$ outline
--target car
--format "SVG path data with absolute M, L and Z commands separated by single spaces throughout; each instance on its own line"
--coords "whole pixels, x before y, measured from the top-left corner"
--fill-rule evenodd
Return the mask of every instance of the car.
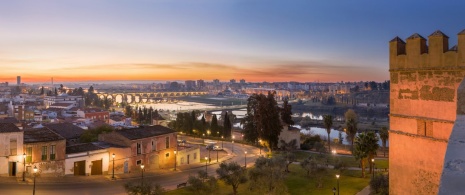
M 206 147 L 207 150 L 213 150 L 213 149 L 215 145 L 213 144 L 207 144 Z
M 220 151 L 224 149 L 219 146 L 213 146 L 213 150 L 216 151 Z

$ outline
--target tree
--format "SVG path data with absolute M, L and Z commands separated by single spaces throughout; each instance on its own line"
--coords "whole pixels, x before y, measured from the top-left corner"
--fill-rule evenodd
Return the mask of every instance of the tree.
M 129 183 L 131 182 L 124 184 L 124 187 L 128 195 L 161 195 L 165 194 L 165 189 L 160 186 L 159 184 L 147 183 L 143 185 L 139 183 Z
M 255 161 L 255 166 L 249 170 L 249 188 L 257 194 L 266 194 L 270 195 L 277 194 L 275 195 L 287 194 L 287 188 L 284 182 L 286 176 L 285 167 L 286 161 L 283 157 L 279 156 L 275 156 L 271 158 L 260 157 Z
M 333 119 L 332 115 L 324 115 L 323 118 L 324 122 L 324 126 L 327 132 L 328 136 L 328 145 L 329 151 L 331 151 L 330 140 L 330 134 L 333 123 Z
M 228 112 L 226 112 L 224 116 L 223 125 L 223 132 L 226 138 L 227 137 L 231 137 L 232 133 L 232 126 L 231 121 L 228 115 Z
M 286 172 L 290 172 L 289 169 L 289 165 L 296 161 L 296 157 L 294 153 L 292 152 L 297 148 L 296 143 L 297 145 L 297 140 L 295 139 L 292 140 L 288 142 L 283 141 L 285 140 L 280 140 L 281 144 L 281 149 L 285 151 L 283 155 L 287 162 L 286 164 L 286 168 L 285 170 Z
M 281 120 L 286 124 L 289 126 L 290 126 L 294 125 L 294 121 L 292 119 L 292 106 L 288 104 L 288 99 L 284 100 L 282 109 L 281 110 Z
M 80 141 L 84 143 L 88 143 L 98 141 L 98 136 L 99 134 L 112 132 L 114 130 L 112 126 L 108 125 L 104 125 L 97 127 L 97 128 L 84 131 L 84 132 L 80 137 Z
M 88 90 L 89 95 L 90 94 L 93 94 L 94 93 L 94 89 L 93 86 L 90 86 Z
M 386 154 L 386 143 L 389 137 L 389 133 L 386 127 L 381 127 L 383 128 L 379 131 L 379 135 L 382 141 L 383 151 L 383 155 L 385 158 Z
M 187 189 L 195 194 L 215 194 L 218 189 L 218 184 L 217 179 L 213 176 L 207 176 L 206 172 L 202 170 L 198 172 L 198 176 L 197 177 L 193 176 L 189 176 L 188 179 L 187 184 L 188 182 L 189 186 Z
M 233 194 L 236 195 L 237 193 L 237 189 L 239 185 L 244 183 L 247 182 L 247 171 L 244 166 L 243 168 L 235 162 L 231 162 L 227 163 L 226 162 L 222 162 L 219 166 L 220 167 L 216 170 L 219 179 L 224 181 L 227 184 L 232 186 L 233 190 Z
M 378 137 L 372 132 L 363 132 L 365 133 L 361 133 L 356 137 L 354 145 L 353 153 L 354 157 L 358 160 L 360 160 L 362 171 L 362 177 L 365 177 L 365 163 L 375 155 L 378 148 L 379 147 L 377 143 L 378 141 Z M 370 165 L 371 167 L 371 162 Z
M 300 163 L 300 165 L 303 169 L 307 171 L 307 176 L 310 176 L 310 174 L 316 172 L 316 171 L 318 167 L 317 161 L 314 157 L 310 157 L 305 159 Z
M 351 142 L 351 150 L 353 150 L 353 148 L 355 136 L 357 132 L 357 116 L 354 110 L 350 109 L 345 113 L 346 127 L 346 132 L 348 137 Z
M 241 120 L 241 125 L 243 126 L 244 130 L 243 129 L 244 140 L 246 140 L 252 143 L 256 143 L 259 139 L 259 131 L 260 131 L 257 126 L 255 115 L 257 111 L 258 105 L 258 101 L 257 94 L 252 94 L 248 99 L 247 104 L 247 108 L 245 117 Z
M 218 122 L 216 114 L 213 114 L 211 121 L 211 123 L 210 127 L 211 131 L 216 132 L 220 132 L 219 134 L 220 136 L 224 136 L 223 132 L 221 131 L 220 130 L 219 125 L 218 127 Z

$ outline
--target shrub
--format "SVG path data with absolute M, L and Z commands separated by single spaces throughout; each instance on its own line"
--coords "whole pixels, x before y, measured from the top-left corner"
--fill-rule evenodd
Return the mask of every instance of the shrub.
M 373 194 L 382 195 L 388 195 L 389 193 L 389 177 L 390 176 L 381 174 L 382 175 L 376 175 L 375 177 L 371 179 L 370 184 L 371 193 Z

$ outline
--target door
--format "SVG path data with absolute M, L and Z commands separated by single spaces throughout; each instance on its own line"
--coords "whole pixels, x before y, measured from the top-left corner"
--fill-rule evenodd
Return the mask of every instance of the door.
M 77 161 L 75 162 L 74 163 L 74 175 L 77 176 L 84 176 L 85 174 L 85 163 L 86 165 L 85 161 Z
M 16 170 L 17 172 L 16 168 L 17 170 L 16 166 L 16 162 L 9 162 L 9 176 L 16 176 Z
M 124 164 L 124 173 L 128 173 L 129 172 L 128 167 L 128 161 L 125 161 Z
M 190 162 L 190 155 L 187 155 L 187 164 L 191 163 Z
M 91 174 L 92 175 L 102 175 L 102 160 L 95 160 L 97 161 L 92 161 Z

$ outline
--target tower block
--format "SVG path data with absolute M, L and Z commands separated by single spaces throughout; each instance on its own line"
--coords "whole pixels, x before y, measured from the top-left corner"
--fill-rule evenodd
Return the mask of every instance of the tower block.
M 390 99 L 389 164 L 390 194 L 396 195 L 409 194 L 437 194 L 443 163 L 448 141 L 456 118 L 457 89 L 465 75 L 465 30 L 458 34 L 458 45 L 453 47 L 449 48 L 448 36 L 440 31 L 433 32 L 427 39 L 416 33 L 407 38 L 405 43 L 399 36 L 389 41 L 390 53 L 390 77 L 391 83 Z

